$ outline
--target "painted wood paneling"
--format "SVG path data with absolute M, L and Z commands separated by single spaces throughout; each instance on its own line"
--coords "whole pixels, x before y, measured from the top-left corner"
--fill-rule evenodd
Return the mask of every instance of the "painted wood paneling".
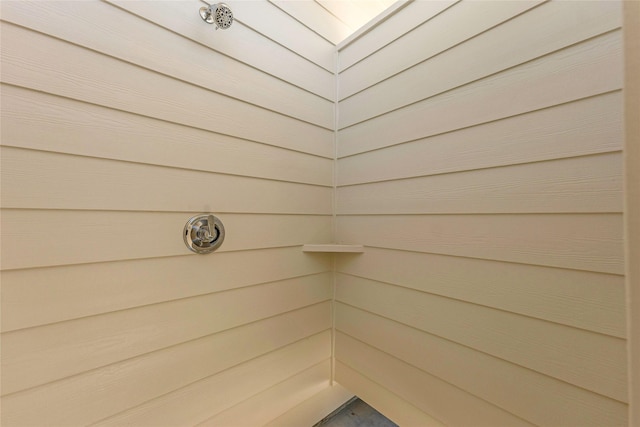
M 417 368 L 440 378 L 445 378 L 454 385 L 488 401 L 505 410 L 518 415 L 535 425 L 579 425 L 584 426 L 625 425 L 626 415 L 626 405 L 616 401 L 537 373 L 439 337 L 433 336 L 363 311 L 338 304 L 336 327 L 350 336 L 375 347 L 389 354 L 393 354 Z M 580 414 L 578 418 L 571 414 Z
M 336 380 L 350 384 L 357 395 L 374 387 L 382 412 L 403 401 L 447 425 L 627 425 L 627 328 L 625 322 L 622 181 L 622 67 L 620 2 L 484 2 L 460 1 L 436 13 L 410 16 L 416 1 L 348 43 L 340 52 L 336 206 L 338 243 L 365 245 L 362 255 L 339 257 L 336 266 Z
M 12 269 L 172 256 L 190 254 L 183 241 L 182 232 L 185 224 L 191 215 L 216 210 L 212 204 L 203 202 L 200 210 L 189 213 L 141 212 L 111 211 L 24 210 L 18 209 L 5 210 L 3 214 L 2 241 L 12 251 L 2 251 L 2 269 Z M 290 246 L 300 246 L 311 241 L 329 241 L 331 237 L 331 217 L 307 215 L 273 215 L 223 214 L 219 216 L 225 227 L 226 234 L 224 243 L 219 252 Z M 47 230 L 48 237 L 45 241 L 39 238 L 42 229 Z M 39 239 L 39 245 L 32 245 L 33 239 Z M 86 242 L 100 242 L 88 246 Z M 148 244 L 151 235 L 153 244 Z
M 175 32 L 195 42 L 206 46 L 222 54 L 230 57 L 328 100 L 333 101 L 335 97 L 335 84 L 334 75 L 294 52 L 287 47 L 273 42 L 242 22 L 238 22 L 228 30 L 215 31 L 212 26 L 203 22 L 199 16 L 198 10 L 207 3 L 196 0 L 190 0 L 182 2 L 160 2 L 150 1 L 132 2 L 125 0 L 108 0 L 108 3 L 125 10 L 144 20 L 149 20 L 171 32 Z
M 302 253 L 302 244 L 331 242 L 334 144 L 335 46 L 266 0 L 253 9 L 234 4 L 237 20 L 229 31 L 217 31 L 199 18 L 200 0 L 180 2 L 2 2 L 2 270 L 2 425 L 86 425 L 91 423 L 146 425 L 194 425 L 238 405 L 255 403 L 256 393 L 281 403 L 277 410 L 259 413 L 263 424 L 328 386 L 330 381 L 332 269 L 330 255 Z M 190 253 L 183 245 L 181 232 L 188 217 L 201 212 L 215 212 L 225 224 L 226 239 L 219 252 L 204 257 Z M 286 40 L 287 28 L 295 29 L 295 38 Z
M 385 46 L 385 34 L 378 45 L 379 50 L 340 74 L 340 90 L 339 99 L 342 100 L 364 89 L 403 71 L 454 46 L 539 4 L 539 0 L 529 0 L 502 5 L 490 2 L 462 1 L 450 6 L 452 2 L 437 2 L 432 5 L 411 5 L 399 12 L 398 21 L 390 24 L 407 32 L 402 36 Z M 340 128 L 348 124 L 341 112 Z M 411 30 L 415 20 L 422 20 L 421 25 Z M 367 52 L 372 50 L 367 47 L 360 48 L 359 40 L 356 47 Z M 379 28 L 384 31 L 384 23 Z M 414 18 L 407 16 L 414 14 Z
M 341 157 L 388 146 L 512 116 L 620 89 L 622 85 L 620 30 L 612 32 L 566 48 L 541 58 L 537 59 L 425 100 L 388 113 L 373 120 L 369 120 L 343 129 L 339 135 L 338 156 Z M 348 123 L 350 118 L 340 113 L 341 123 Z
M 181 34 L 172 32 L 105 2 L 67 2 L 51 3 L 3 1 L 2 19 L 120 59 L 140 66 L 250 103 L 329 128 L 333 128 L 333 106 L 331 102 L 228 56 L 220 53 L 203 44 L 197 44 Z M 193 13 L 193 17 L 198 17 L 199 2 L 182 2 L 182 8 Z M 73 19 L 74 25 L 57 25 L 59 21 Z M 148 2 L 146 10 L 164 6 Z M 193 20 L 192 25 L 198 26 L 207 24 Z M 98 14 L 102 19 L 96 20 L 88 18 Z M 133 27 L 140 28 L 133 34 L 129 29 Z M 331 48 L 326 54 L 334 55 Z M 235 2 L 231 8 L 237 9 Z M 223 31 L 217 31 L 216 37 Z M 252 2 L 253 7 L 259 3 Z
M 335 66 L 335 46 L 296 20 L 292 20 L 290 16 L 266 0 L 243 1 L 239 0 L 229 0 L 226 4 L 231 8 L 234 14 L 234 19 L 245 25 L 321 67 L 329 73 L 333 73 Z
M 332 157 L 332 131 L 204 89 L 196 85 L 161 75 L 122 61 L 115 61 L 111 57 L 10 24 L 3 23 L 3 38 L 9 38 L 13 41 L 2 49 L 3 82 L 29 88 L 146 116 L 152 116 L 163 120 L 328 157 Z
M 132 366 L 135 359 L 122 362 L 121 366 L 111 366 L 104 372 L 96 371 L 6 397 L 3 403 L 3 416 L 6 423 L 13 425 L 40 425 L 44 424 L 65 425 L 85 425 L 99 421 L 117 411 L 128 410 L 119 416 L 119 422 L 128 415 L 139 415 L 149 403 L 135 392 L 158 395 L 154 383 L 166 381 L 170 378 L 185 385 L 176 390 L 180 392 L 201 388 L 206 383 L 209 396 L 208 407 L 203 407 L 203 395 L 200 399 L 193 398 L 190 403 L 184 402 L 184 408 L 157 418 L 155 425 L 169 425 L 191 424 L 215 412 L 217 408 L 238 400 L 240 396 L 253 393 L 248 388 L 252 385 L 265 387 L 261 383 L 278 382 L 282 378 L 314 365 L 327 357 L 323 349 L 329 338 L 329 332 L 324 332 L 262 355 L 254 349 L 245 351 L 247 355 L 254 354 L 261 357 L 246 359 L 238 358 L 236 364 L 229 365 L 229 359 L 217 363 L 215 354 L 228 350 L 211 346 L 205 352 L 202 347 L 200 353 L 191 355 L 191 359 L 183 359 L 187 366 L 181 367 L 185 375 L 194 376 L 180 381 L 180 371 L 176 369 L 176 360 L 171 366 L 168 360 L 146 360 L 138 366 Z M 125 377 L 127 369 L 139 376 L 147 376 L 146 382 L 136 384 Z M 167 349 L 166 353 L 194 350 L 194 342 L 182 346 Z M 129 425 L 154 425 L 149 418 L 139 418 L 134 421 L 128 420 Z M 101 374 L 100 381 L 108 386 L 104 392 L 95 387 L 96 376 Z M 83 389 L 98 394 L 97 399 L 91 399 Z M 175 371 L 167 375 L 161 371 L 161 362 L 165 369 Z M 130 381 L 129 390 L 123 387 L 122 381 Z M 111 418 L 100 423 L 106 425 L 115 421 Z M 149 377 L 154 374 L 156 378 L 161 373 L 161 381 Z M 254 376 L 256 382 L 252 383 L 249 373 Z M 198 367 L 200 371 L 196 376 L 192 374 Z M 166 399 L 170 395 L 164 394 L 161 398 Z M 239 382 L 234 387 L 231 382 Z
M 443 43 L 440 33 L 424 35 L 425 39 L 412 40 L 403 51 L 393 45 L 386 47 L 401 59 L 382 57 L 379 65 L 367 65 L 366 70 L 356 74 L 358 81 L 351 83 L 348 75 L 356 70 L 346 72 L 340 86 L 345 87 L 347 97 L 368 82 L 360 76 L 379 71 L 384 63 L 393 71 L 381 76 L 375 75 L 371 77 L 371 87 L 340 102 L 340 113 L 342 118 L 350 117 L 349 122 L 341 122 L 341 126 L 347 126 L 427 98 L 521 64 L 590 38 L 620 28 L 620 2 L 590 2 L 586 4 L 553 1 L 546 3 L 470 39 L 443 52 L 400 73 L 396 70 L 404 69 L 397 62 L 416 56 L 421 59 L 426 47 Z M 472 32 L 474 25 L 482 25 L 483 19 L 502 20 L 508 8 L 498 3 L 462 2 L 443 14 L 442 17 L 452 15 L 459 21 L 463 7 L 469 23 L 463 28 Z M 513 13 L 520 13 L 526 2 L 512 2 Z M 458 27 L 452 27 L 449 31 L 459 35 Z M 425 26 L 435 32 L 434 23 Z M 353 90 L 348 91 L 349 84 L 358 85 Z M 451 67 L 451 64 L 470 64 L 466 66 Z M 496 16 L 488 16 L 492 8 Z M 511 40 L 507 44 L 502 40 Z
M 384 384 L 388 390 L 437 419 L 447 418 L 447 425 L 460 426 L 484 426 L 488 427 L 501 426 L 534 426 L 520 418 L 489 403 L 453 386 L 449 383 L 407 364 L 399 359 L 375 349 L 338 331 L 336 335 L 336 359 L 344 364 L 375 382 Z M 336 380 L 341 381 L 338 374 Z
M 217 201 L 213 207 L 216 212 L 275 213 L 331 215 L 332 188 L 318 186 L 179 169 L 21 149 L 2 147 L 1 151 L 3 171 L 3 204 L 4 208 L 117 210 L 124 211 L 155 211 L 190 212 L 200 210 L 203 200 Z M 173 197 L 167 198 L 167 193 L 171 193 Z
M 101 367 L 122 360 L 190 340 L 306 306 L 329 300 L 331 296 L 329 275 L 324 273 L 183 299 L 64 322 L 16 331 L 3 333 L 3 393 L 10 393 Z
M 601 394 L 623 402 L 627 401 L 626 378 L 626 340 L 569 327 L 494 309 L 437 296 L 352 276 L 340 275 L 335 298 L 339 301 L 470 347 Z
M 308 255 L 301 252 L 299 246 L 269 249 L 226 252 L 217 253 L 214 257 L 182 256 L 144 259 L 28 269 L 8 270 L 0 272 L 2 285 L 2 331 L 9 331 L 100 314 L 168 301 L 213 293 L 268 282 L 332 271 L 330 256 Z
M 2 85 L 3 108 L 2 113 L 2 145 L 135 162 L 206 171 L 328 186 L 332 184 L 332 160 L 312 155 L 155 119 L 13 86 Z
M 628 359 L 630 400 L 629 417 L 630 425 L 640 424 L 640 268 L 640 264 L 635 261 L 640 258 L 640 122 L 638 118 L 640 114 L 640 56 L 640 4 L 633 2 L 624 2 L 623 10 L 624 18 L 623 28 L 625 56 L 625 140 L 624 144 L 625 156 L 625 230 L 626 279 L 629 338 L 629 354 Z
M 344 187 L 337 189 L 338 214 L 391 214 L 530 213 L 557 213 L 622 212 L 622 154 L 616 153 L 470 171 Z
M 622 207 L 622 132 L 620 2 L 477 3 L 462 1 L 424 19 L 417 27 L 409 17 L 412 5 L 400 10 L 391 18 L 407 23 L 407 31 L 391 40 L 384 36 L 398 27 L 382 22 L 367 33 L 369 42 L 351 41 L 344 50 L 359 53 L 361 59 L 340 71 L 336 213 L 338 243 L 364 244 L 363 255 L 338 258 L 336 294 L 336 381 L 349 380 L 358 394 L 372 385 L 383 391 L 379 408 L 396 407 L 398 398 L 449 425 L 627 425 L 626 345 Z
M 330 0 L 314 0 L 347 25 L 354 31 L 364 25 L 375 17 L 383 10 L 394 2 L 394 0 L 364 0 L 352 1 Z
M 345 185 L 372 182 L 517 164 L 586 155 L 622 150 L 622 106 L 621 91 L 615 91 L 599 96 L 595 96 L 556 106 L 414 141 L 339 159 L 337 163 L 339 185 Z
M 238 427 L 262 425 L 265 420 L 271 420 L 285 412 L 289 407 L 293 407 L 330 386 L 329 379 L 331 366 L 330 359 L 319 364 L 284 381 L 280 382 L 272 387 L 257 394 L 239 404 L 220 413 L 198 424 L 199 427 L 209 426 L 213 427 L 220 426 Z
M 408 1 L 406 6 L 390 16 L 384 21 L 375 26 L 375 31 L 369 31 L 357 37 L 357 43 L 352 40 L 345 40 L 345 44 L 338 45 L 339 55 L 338 71 L 341 72 L 366 58 L 383 47 L 388 45 L 433 17 L 437 15 L 447 8 L 456 3 L 456 0 L 438 0 L 429 2 L 421 1 Z
M 482 260 L 470 258 L 372 248 L 367 248 L 365 253 L 356 257 L 342 257 L 338 259 L 337 269 L 345 273 L 479 305 L 622 338 L 626 338 L 626 328 L 624 312 L 624 276 L 603 274 L 567 269 L 549 268 L 523 264 Z
M 339 238 L 345 242 L 358 242 L 367 246 L 479 258 L 617 274 L 624 274 L 622 223 L 622 214 L 507 214 L 503 215 L 393 215 L 339 216 L 338 221 Z
M 311 19 L 306 8 L 277 1 L 232 4 L 237 20 L 229 31 L 215 31 L 197 16 L 203 2 L 135 2 L 112 0 L 75 6 L 2 1 L 3 71 L 2 306 L 3 424 L 191 425 L 240 423 L 257 425 L 287 417 L 288 410 L 328 390 L 331 375 L 396 421 L 410 425 L 622 425 L 626 420 L 626 330 L 624 322 L 621 185 L 621 59 L 619 2 L 412 2 L 400 5 L 338 47 L 339 78 L 334 77 L 334 33 L 318 29 L 327 16 Z M 221 251 L 205 258 L 187 253 L 179 233 L 188 217 L 200 211 L 219 212 L 228 234 Z M 332 255 L 302 253 L 302 244 L 338 243 L 365 244 L 364 253 L 338 255 L 336 361 L 332 367 Z M 335 116 L 338 122 L 337 205 L 332 203 Z M 348 17 L 350 11 L 336 2 L 314 2 L 313 7 Z M 337 87 L 342 103 L 333 112 Z
M 622 403 L 544 375 L 442 338 L 437 337 L 355 308 L 338 304 L 336 312 L 336 328 L 340 331 L 405 361 L 415 367 L 431 374 L 488 401 L 537 425 L 580 425 L 584 426 L 625 425 L 626 415 L 626 405 Z
M 431 416 L 423 412 L 403 399 L 349 367 L 337 359 L 335 363 L 336 376 L 340 382 L 350 389 L 357 390 L 360 398 L 372 406 L 383 412 L 385 416 L 400 425 L 432 427 L 444 427 L 442 423 Z
M 319 376 L 324 372 L 324 384 L 328 386 L 329 350 L 330 333 L 327 331 L 279 350 L 238 365 L 221 373 L 204 379 L 97 423 L 100 426 L 138 425 L 145 426 L 173 426 L 186 423 L 192 425 L 205 421 L 214 414 L 218 414 L 241 403 L 247 395 L 253 397 L 257 394 L 293 377 L 308 379 L 300 384 L 303 390 L 310 386 L 317 386 L 320 380 Z
M 339 384 L 334 382 L 331 386 L 327 387 L 312 397 L 301 403 L 285 413 L 267 423 L 264 427 L 296 427 L 306 425 L 314 425 L 339 408 L 355 396 Z
M 351 29 L 345 24 L 315 1 L 306 1 L 268 0 L 273 4 L 308 27 L 316 33 L 335 45 L 342 41 L 351 33 Z

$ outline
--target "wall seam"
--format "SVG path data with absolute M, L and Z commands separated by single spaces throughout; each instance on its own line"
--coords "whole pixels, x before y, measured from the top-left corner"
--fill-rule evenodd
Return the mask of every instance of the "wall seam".
M 336 46 L 334 52 L 334 126 L 332 176 L 332 220 L 331 243 L 338 243 L 337 228 L 337 203 L 338 167 L 337 163 L 338 155 L 338 127 L 339 107 L 338 103 L 339 91 L 339 76 L 338 72 L 339 66 L 339 52 Z M 337 254 L 331 254 L 332 288 L 331 315 L 331 359 L 330 382 L 331 387 L 335 385 L 335 338 L 336 334 L 335 319 L 335 308 L 337 280 Z

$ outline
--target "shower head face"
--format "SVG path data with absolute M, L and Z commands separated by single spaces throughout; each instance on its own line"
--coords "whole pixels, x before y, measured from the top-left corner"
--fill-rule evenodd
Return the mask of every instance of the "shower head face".
M 206 22 L 210 24 L 216 24 L 216 28 L 227 29 L 232 25 L 233 21 L 233 14 L 230 8 L 226 4 L 222 3 L 214 4 L 207 7 L 202 7 L 200 10 L 200 14 L 202 18 Z
M 224 29 L 228 29 L 232 25 L 233 21 L 233 14 L 230 8 L 226 4 L 220 3 L 216 6 L 215 15 L 215 22 L 218 28 Z

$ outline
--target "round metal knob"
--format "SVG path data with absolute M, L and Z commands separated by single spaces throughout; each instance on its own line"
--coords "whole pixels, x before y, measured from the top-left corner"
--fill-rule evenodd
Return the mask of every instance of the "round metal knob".
M 183 236 L 185 244 L 189 250 L 201 254 L 209 253 L 214 251 L 220 247 L 224 240 L 225 234 L 224 226 L 218 218 L 211 214 L 200 214 L 189 219 L 186 224 L 183 231 Z

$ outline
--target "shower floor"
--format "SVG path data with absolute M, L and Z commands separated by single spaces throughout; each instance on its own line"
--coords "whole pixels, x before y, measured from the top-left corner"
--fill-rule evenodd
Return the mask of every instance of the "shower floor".
M 360 399 L 356 398 L 345 406 L 337 410 L 315 425 L 314 427 L 398 427 L 397 425 L 385 417 Z

